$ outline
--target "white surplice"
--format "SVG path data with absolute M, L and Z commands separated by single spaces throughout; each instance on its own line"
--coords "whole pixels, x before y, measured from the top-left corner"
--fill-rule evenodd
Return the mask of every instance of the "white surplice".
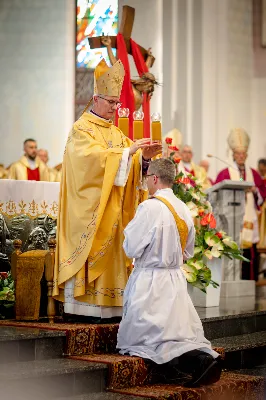
M 155 195 L 162 197 L 169 201 L 181 219 L 185 221 L 188 227 L 189 232 L 183 258 L 179 234 L 173 215 L 164 203 L 156 199 L 150 199 L 145 201 L 139 206 L 135 217 L 125 229 L 124 249 L 128 257 L 135 258 L 134 268 L 126 287 L 124 295 L 124 301 L 123 318 L 119 326 L 117 347 L 121 354 L 128 354 L 152 360 L 158 364 L 163 364 L 191 350 L 200 349 L 217 358 L 217 353 L 211 349 L 211 344 L 204 336 L 202 324 L 189 296 L 187 290 L 187 283 L 180 267 L 183 263 L 183 259 L 187 259 L 193 256 L 195 231 L 193 221 L 189 210 L 185 204 L 176 197 L 171 189 L 163 189 L 157 191 Z
M 68 314 L 80 315 L 85 316 L 91 317 L 104 318 L 121 317 L 123 311 L 122 307 L 111 307 L 94 305 L 84 302 L 79 301 L 74 298 L 74 294 L 75 276 L 65 283 L 64 294 L 65 301 L 64 304 L 64 312 Z M 121 160 L 120 165 L 115 178 L 114 185 L 116 186 L 125 187 L 129 174 L 132 162 L 132 158 L 129 154 L 129 148 L 127 148 L 123 151 Z M 142 154 L 140 158 L 141 171 L 140 182 L 142 177 Z

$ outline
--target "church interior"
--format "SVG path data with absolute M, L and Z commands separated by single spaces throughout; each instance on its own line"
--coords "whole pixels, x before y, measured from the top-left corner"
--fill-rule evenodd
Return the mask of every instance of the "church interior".
M 2 395 L 13 400 L 135 400 L 140 399 L 177 400 L 266 400 L 266 56 L 266 0 L 0 0 L 0 93 L 0 150 L 0 382 Z M 205 336 L 223 364 L 220 378 L 216 383 L 189 387 L 187 375 L 168 365 L 150 363 L 143 357 L 120 354 L 116 347 L 122 307 L 113 307 L 118 311 L 110 315 L 106 302 L 86 304 L 94 310 L 90 315 L 78 311 L 76 289 L 71 287 L 71 279 L 91 282 L 89 276 L 93 257 L 89 254 L 78 271 L 60 279 L 60 265 L 75 263 L 90 239 L 83 231 L 76 254 L 59 262 L 59 245 L 67 248 L 67 241 L 60 236 L 65 229 L 62 215 L 67 199 L 79 190 L 66 173 L 67 158 L 75 136 L 80 139 L 85 132 L 94 141 L 95 130 L 80 127 L 85 114 L 100 119 L 102 126 L 118 128 L 122 138 L 121 145 L 103 138 L 108 151 L 121 152 L 120 165 L 109 167 L 109 181 L 112 167 L 120 172 L 126 147 L 145 139 L 161 148 L 152 159 L 167 158 L 176 166 L 173 192 L 189 209 L 196 231 L 194 254 L 181 267 L 187 282 L 187 291 L 201 321 Z M 126 190 L 120 202 L 133 205 L 128 213 L 133 219 L 137 205 L 143 201 L 141 182 L 152 176 L 143 151 L 139 182 L 132 190 L 130 204 Z M 94 112 L 95 96 L 116 109 L 113 121 Z M 97 210 L 108 199 L 88 207 L 93 210 L 92 225 L 99 229 Z M 126 266 L 127 278 L 134 273 L 134 261 Z M 104 243 L 97 256 L 106 257 L 108 245 Z M 76 227 L 81 214 L 74 210 Z M 80 302 L 86 308 L 85 289 Z M 86 195 L 82 185 L 78 201 Z M 66 227 L 72 218 L 66 211 Z M 93 283 L 94 297 L 99 287 Z M 91 175 L 98 164 L 91 164 Z M 124 183 L 112 185 L 126 186 L 129 172 Z M 80 165 L 73 162 L 73 171 Z M 97 306 L 105 310 L 98 314 Z M 116 286 L 110 296 L 115 297 Z M 121 89 L 115 94 L 115 85 Z

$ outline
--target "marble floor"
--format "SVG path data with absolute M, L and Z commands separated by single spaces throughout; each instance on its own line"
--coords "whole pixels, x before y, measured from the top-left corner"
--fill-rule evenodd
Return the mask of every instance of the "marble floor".
M 195 307 L 201 319 L 210 318 L 224 317 L 232 315 L 248 314 L 254 312 L 261 312 L 266 311 L 266 296 L 257 296 L 255 297 L 251 296 L 241 297 L 221 298 L 220 305 L 219 307 L 211 307 L 205 308 Z

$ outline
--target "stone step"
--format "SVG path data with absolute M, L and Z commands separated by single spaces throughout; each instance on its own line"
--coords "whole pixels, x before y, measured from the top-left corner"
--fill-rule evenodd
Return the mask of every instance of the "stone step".
M 266 362 L 266 331 L 261 331 L 248 334 L 239 335 L 226 337 L 221 338 L 212 340 L 212 345 L 216 347 L 216 346 L 223 347 L 225 351 L 225 368 L 232 370 L 238 369 L 251 368 L 257 365 L 264 365 Z
M 66 338 L 66 333 L 63 331 L 59 331 L 31 328 L 22 328 L 2 326 L 0 328 L 0 364 L 21 361 L 46 360 L 44 359 L 58 358 L 62 357 L 64 350 Z
M 202 311 L 198 309 L 198 312 L 201 318 L 205 334 L 208 339 L 212 341 L 216 339 L 235 336 L 239 335 L 250 334 L 257 332 L 266 331 L 266 311 L 257 311 L 241 314 L 220 316 L 216 317 L 208 317 L 204 318 L 202 317 L 203 313 Z M 215 314 L 215 310 L 208 310 L 204 312 L 212 312 Z
M 0 365 L 0 376 L 1 398 L 9 398 L 13 400 L 43 400 L 65 396 L 72 396 L 93 393 L 103 392 L 105 389 L 107 374 L 107 366 L 103 364 L 93 363 L 88 363 L 80 361 L 61 358 L 62 359 L 39 360 L 24 362 L 18 362 Z
M 262 365 L 256 366 L 255 367 L 247 369 L 242 369 L 234 371 L 235 373 L 248 375 L 253 376 L 261 376 L 264 378 L 265 384 L 266 382 L 266 364 Z M 265 386 L 265 395 L 266 393 L 266 385 Z M 265 397 L 266 399 L 266 396 Z
M 138 396 L 146 399 L 146 400 L 150 398 L 160 400 L 197 400 L 201 399 L 216 400 L 234 399 L 241 400 L 249 400 L 253 399 L 260 400 L 264 399 L 264 381 L 263 377 L 238 374 L 231 372 L 223 372 L 220 380 L 213 385 L 203 386 L 196 388 L 189 388 L 183 387 L 177 384 L 161 384 L 130 387 L 132 388 L 116 389 L 112 392 Z

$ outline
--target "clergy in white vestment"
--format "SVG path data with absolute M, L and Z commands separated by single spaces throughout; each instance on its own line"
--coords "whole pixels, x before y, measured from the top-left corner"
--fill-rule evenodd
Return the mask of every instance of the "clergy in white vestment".
M 175 178 L 175 165 L 168 159 L 158 159 L 150 163 L 147 175 L 147 184 L 150 194 L 150 198 L 139 205 L 135 217 L 127 226 L 124 232 L 125 237 L 123 245 L 126 255 L 135 259 L 134 268 L 126 287 L 124 295 L 123 314 L 118 333 L 118 340 L 117 347 L 121 354 L 128 354 L 132 356 L 138 356 L 155 363 L 173 365 L 182 370 L 193 374 L 189 385 L 194 386 L 212 383 L 219 380 L 221 370 L 219 356 L 212 348 L 210 343 L 204 336 L 202 324 L 189 296 L 187 289 L 187 282 L 180 268 L 186 260 L 193 256 L 195 232 L 193 221 L 188 208 L 183 202 L 176 197 L 171 188 Z

